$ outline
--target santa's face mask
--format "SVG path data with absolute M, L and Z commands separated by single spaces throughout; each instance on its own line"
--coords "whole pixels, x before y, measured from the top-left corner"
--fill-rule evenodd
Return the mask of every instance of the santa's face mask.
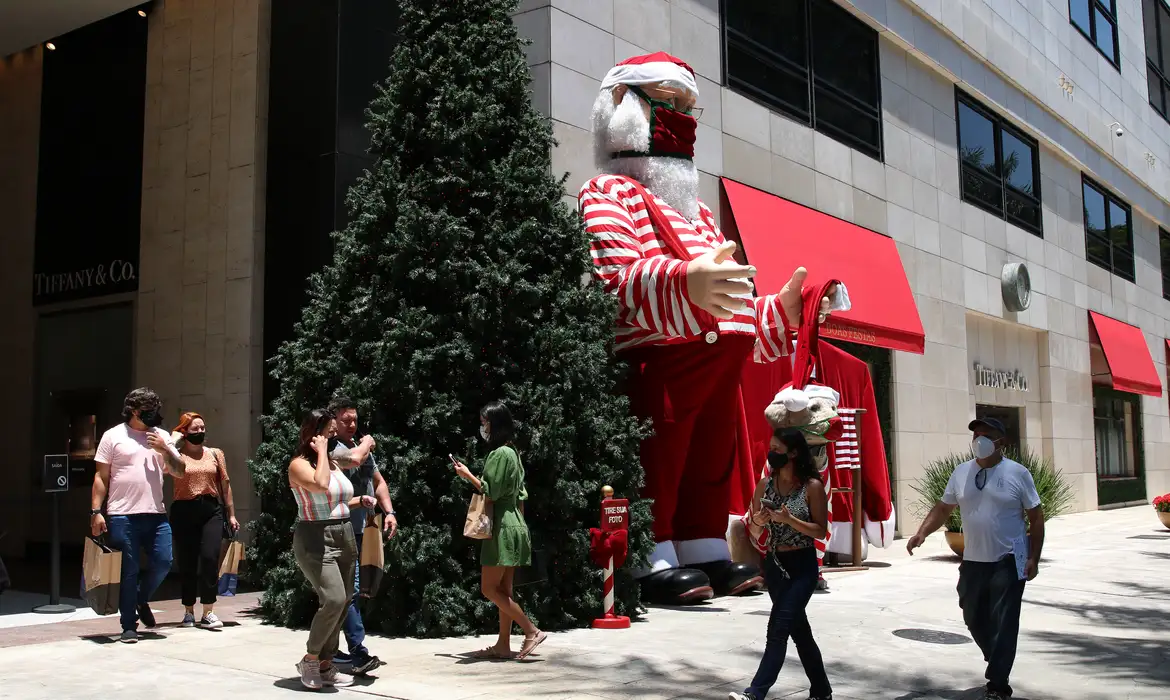
M 652 98 L 638 87 L 630 86 L 630 90 L 650 106 L 650 134 L 651 138 L 649 156 L 654 157 L 670 157 L 693 160 L 698 120 L 689 113 L 678 110 L 669 102 Z M 648 155 L 643 153 L 622 153 L 614 154 L 618 157 L 634 157 Z

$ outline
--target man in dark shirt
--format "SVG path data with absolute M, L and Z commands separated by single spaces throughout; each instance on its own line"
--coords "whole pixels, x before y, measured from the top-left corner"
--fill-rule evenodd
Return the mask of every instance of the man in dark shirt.
M 354 496 L 373 495 L 384 513 L 383 532 L 387 538 L 393 537 L 397 529 L 397 521 L 386 482 L 377 467 L 373 456 L 374 440 L 368 434 L 357 442 L 357 412 L 355 403 L 348 398 L 338 397 L 328 406 L 336 418 L 338 444 L 331 452 L 331 458 L 347 475 L 354 487 Z M 337 655 L 334 660 L 340 664 L 349 664 L 354 674 L 365 674 L 383 663 L 364 646 L 365 630 L 357 603 L 360 586 L 360 565 L 354 578 L 355 593 L 343 625 L 349 653 Z M 352 525 L 359 553 L 362 546 L 362 538 L 367 516 L 367 508 L 350 508 Z

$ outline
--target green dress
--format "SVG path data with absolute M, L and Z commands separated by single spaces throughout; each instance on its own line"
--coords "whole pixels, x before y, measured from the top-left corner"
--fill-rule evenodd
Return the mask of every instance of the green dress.
M 528 498 L 524 483 L 525 473 L 518 455 L 511 446 L 503 446 L 491 452 L 487 458 L 481 482 L 483 494 L 493 503 L 492 538 L 482 542 L 481 557 L 481 566 L 526 566 L 531 564 L 531 547 L 529 531 L 523 514 L 520 510 L 520 503 Z

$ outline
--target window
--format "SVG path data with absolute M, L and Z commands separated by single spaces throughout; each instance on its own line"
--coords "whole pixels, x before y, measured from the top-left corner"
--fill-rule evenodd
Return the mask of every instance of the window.
M 1170 98 L 1170 9 L 1164 0 L 1143 0 L 1144 29 L 1147 61 L 1147 76 L 1150 105 L 1162 116 L 1169 119 L 1167 102 Z
M 1117 29 L 1116 0 L 1069 0 L 1070 18 L 1072 24 L 1091 42 L 1095 45 L 1099 52 L 1115 66 L 1119 68 L 1119 61 Z
M 956 105 L 962 199 L 1042 237 L 1042 215 L 1040 193 L 1039 151 L 1037 143 L 963 93 L 956 91 Z
M 831 0 L 785 0 L 781 2 L 764 2 L 757 0 L 723 0 L 724 54 L 726 84 L 733 89 L 879 160 L 882 156 L 882 121 L 877 33 Z
M 1105 189 L 1084 177 L 1083 182 L 1083 201 L 1086 238 L 1086 258 L 1091 262 L 1133 283 L 1135 276 L 1131 211 L 1129 206 L 1107 193 Z
M 1134 451 L 1140 449 L 1138 418 L 1140 410 L 1136 396 L 1094 387 L 1094 425 L 1096 448 L 1096 469 L 1099 478 L 1132 478 L 1138 475 L 1138 458 Z
M 1159 227 L 1160 257 L 1162 278 L 1163 294 L 1164 298 L 1170 300 L 1170 233 Z

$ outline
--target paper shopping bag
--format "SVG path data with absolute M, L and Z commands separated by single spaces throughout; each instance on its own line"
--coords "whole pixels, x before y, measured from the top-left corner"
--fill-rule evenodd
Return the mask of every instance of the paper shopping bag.
M 119 612 L 119 598 L 121 575 L 122 553 L 112 549 L 102 541 L 88 536 L 84 542 L 82 595 L 87 604 L 100 616 Z
M 376 516 L 368 515 L 364 529 L 360 557 L 359 584 L 358 596 L 368 598 L 376 595 L 380 587 L 384 573 L 384 552 L 381 525 L 383 516 Z
M 477 493 L 472 496 L 465 522 L 464 531 L 465 537 L 482 540 L 491 539 L 492 535 L 492 503 L 482 494 Z
M 235 595 L 238 584 L 239 565 L 244 560 L 244 545 L 236 539 L 222 540 L 221 547 L 218 587 L 218 595 L 230 597 Z

